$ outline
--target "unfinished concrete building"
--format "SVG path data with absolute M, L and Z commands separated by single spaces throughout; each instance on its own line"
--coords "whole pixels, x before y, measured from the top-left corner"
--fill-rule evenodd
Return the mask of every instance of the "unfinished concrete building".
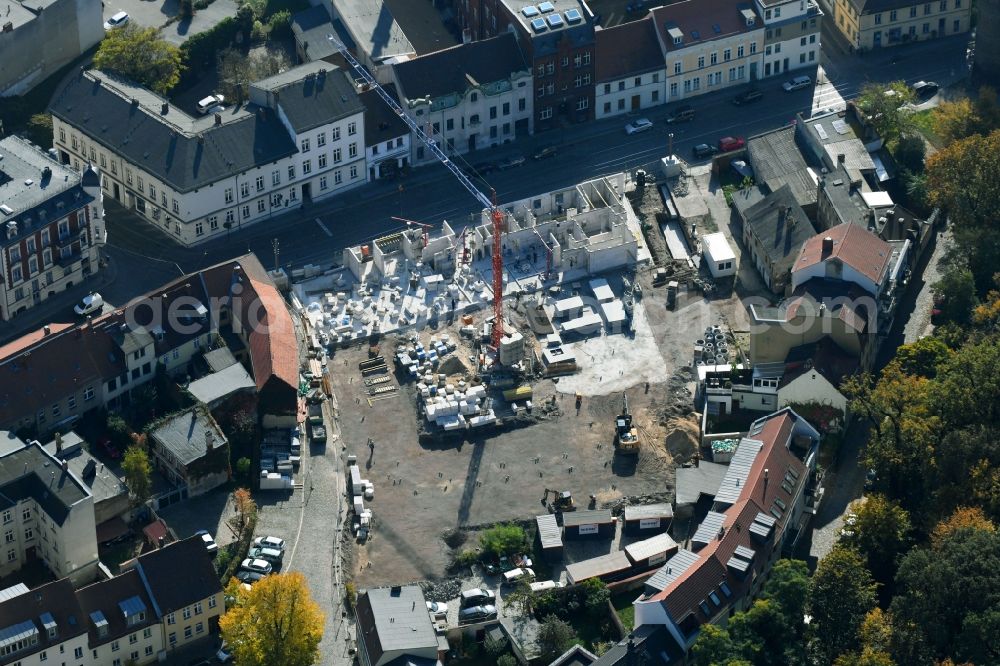
M 625 194 L 625 173 L 620 173 L 583 182 L 574 186 L 523 199 L 503 206 L 508 224 L 502 237 L 504 257 L 516 260 L 529 256 L 533 261 L 545 262 L 547 253 L 551 250 L 551 269 L 554 274 L 577 270 L 587 274 L 594 274 L 634 265 L 641 260 L 639 239 L 641 234 L 636 216 Z M 483 210 L 482 223 L 468 234 L 467 242 L 475 260 L 488 258 L 493 248 L 492 224 L 488 210 Z

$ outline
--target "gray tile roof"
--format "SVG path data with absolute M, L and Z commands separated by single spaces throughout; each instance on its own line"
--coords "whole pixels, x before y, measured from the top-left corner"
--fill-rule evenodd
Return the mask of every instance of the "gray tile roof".
M 698 544 L 705 545 L 718 538 L 719 529 L 724 525 L 726 515 L 715 511 L 709 511 L 697 529 L 691 540 L 693 544 Z
M 54 97 L 49 109 L 53 115 L 82 131 L 98 143 L 160 179 L 179 192 L 187 192 L 260 165 L 278 160 L 295 153 L 296 147 L 286 128 L 272 111 L 258 113 L 252 105 L 227 109 L 223 112 L 221 125 L 215 125 L 213 117 L 195 119 L 168 103 L 166 115 L 161 113 L 162 98 L 142 88 L 95 70 L 68 77 Z
M 566 567 L 567 577 L 570 583 L 577 584 L 591 578 L 614 574 L 631 568 L 631 563 L 624 551 L 615 551 L 608 554 L 569 564 Z
M 337 50 L 326 37 L 335 31 L 329 15 L 324 5 L 317 5 L 295 14 L 292 19 L 292 29 L 297 43 L 301 45 L 304 52 L 309 61 L 324 59 L 335 54 Z
M 0 508 L 10 508 L 23 499 L 32 498 L 56 524 L 62 525 L 74 505 L 92 496 L 86 486 L 70 472 L 62 469 L 59 461 L 47 454 L 40 445 L 32 444 L 23 445 L 20 449 L 15 448 L 20 439 L 6 431 L 0 431 L 0 439 L 5 440 L 5 449 L 14 451 L 0 458 Z
M 632 543 L 626 546 L 624 550 L 631 561 L 636 562 L 647 559 L 654 556 L 666 553 L 672 555 L 678 551 L 678 545 L 668 534 L 660 534 L 644 540 Z
M 251 87 L 277 95 L 277 102 L 292 128 L 297 134 L 365 111 L 352 79 L 342 70 L 324 61 L 314 61 L 291 69 L 255 83 Z M 257 101 L 252 90 L 250 99 Z
M 140 576 L 137 570 L 132 569 L 110 579 L 94 583 L 77 590 L 77 598 L 82 609 L 90 621 L 87 628 L 89 633 L 88 640 L 90 647 L 105 644 L 146 627 L 156 625 L 159 621 L 153 609 L 151 601 Z M 145 620 L 130 627 L 126 621 L 125 606 L 134 612 L 145 612 Z M 107 634 L 103 637 L 98 634 L 97 627 L 102 623 L 107 627 Z
M 702 495 L 714 496 L 728 469 L 727 465 L 705 461 L 700 461 L 698 467 L 685 467 L 676 469 L 676 496 L 675 501 L 678 506 L 696 503 Z
M 76 433 L 72 431 L 62 436 L 62 452 L 57 455 L 55 440 L 51 441 L 44 445 L 44 449 L 51 455 L 67 462 L 70 470 L 85 484 L 89 487 L 95 503 L 115 498 L 128 493 L 127 487 L 110 469 L 91 455 L 83 446 L 83 441 Z
M 750 228 L 752 235 L 759 240 L 763 251 L 768 257 L 774 275 L 780 275 L 791 269 L 803 244 L 816 233 L 815 228 L 796 200 L 789 186 L 784 185 L 747 210 L 745 214 L 745 224 Z
M 680 549 L 677 553 L 646 582 L 647 589 L 651 588 L 655 590 L 661 591 L 665 589 L 675 580 L 684 574 L 690 567 L 698 562 L 699 558 L 697 554 L 687 549 Z
M 215 421 L 203 408 L 194 407 L 168 419 L 149 434 L 155 444 L 171 452 L 181 464 L 187 465 L 205 456 L 207 452 L 206 433 L 211 432 L 214 438 L 213 449 L 220 446 L 227 441 Z
M 85 618 L 77 599 L 72 582 L 67 578 L 43 585 L 26 594 L 0 602 L 0 645 L 6 645 L 18 639 L 34 634 L 37 638 L 36 644 L 13 655 L 5 655 L 5 664 L 20 659 L 31 661 L 28 657 L 43 650 L 54 650 L 55 646 L 86 633 Z M 49 638 L 48 632 L 43 630 L 43 614 L 48 614 L 57 626 L 56 638 Z M 54 652 L 48 652 L 54 657 Z
M 12 221 L 17 221 L 17 234 L 11 238 L 7 237 L 6 229 L 0 229 L 3 244 L 19 239 L 29 233 L 35 233 L 42 224 L 47 224 L 89 204 L 95 199 L 82 188 L 80 174 L 52 159 L 49 155 L 15 135 L 0 139 L 0 226 Z M 32 224 L 26 223 L 29 217 Z
M 207 551 L 200 536 L 195 535 L 139 556 L 128 568 L 135 568 L 141 576 L 154 608 L 160 616 L 178 610 L 222 591 L 222 587 L 210 555 Z
M 373 146 L 377 144 L 408 135 L 410 131 L 406 124 L 373 89 L 360 93 L 361 100 L 365 110 L 365 140 L 366 146 Z M 394 84 L 388 84 L 382 87 L 398 104 L 399 98 Z
M 437 638 L 426 608 L 426 601 L 422 591 L 417 585 L 370 589 L 362 591 L 358 601 L 358 619 L 360 631 L 374 663 L 386 652 L 431 649 L 437 650 Z
M 241 390 L 252 390 L 256 388 L 255 382 L 241 364 L 237 363 L 189 383 L 188 390 L 199 402 L 211 406 L 214 402 Z
M 228 347 L 219 347 L 218 349 L 210 350 L 203 355 L 204 360 L 212 372 L 217 372 L 223 370 L 236 363 L 237 361 Z
M 839 113 L 833 112 L 807 119 L 803 121 L 803 130 L 808 133 L 810 139 L 823 147 L 830 164 L 837 164 L 837 154 L 844 154 L 846 158 L 846 166 L 850 169 L 873 171 L 876 167 L 867 150 L 848 120 Z
M 804 206 L 817 203 L 817 185 L 808 171 L 808 166 L 795 141 L 795 127 L 787 126 L 750 138 L 748 142 L 749 159 L 758 183 L 763 183 L 773 192 L 785 185 L 789 185 L 799 205 Z
M 400 94 L 406 99 L 429 97 L 434 98 L 455 94 L 461 94 L 474 85 L 484 86 L 507 80 L 516 72 L 530 72 L 530 66 L 518 46 L 515 36 L 510 32 L 493 38 L 459 45 L 397 64 L 393 66 L 400 89 Z

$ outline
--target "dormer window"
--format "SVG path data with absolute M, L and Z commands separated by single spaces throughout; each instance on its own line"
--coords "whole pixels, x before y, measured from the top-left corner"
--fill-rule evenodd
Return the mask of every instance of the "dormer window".
M 748 17 L 746 21 L 746 23 L 748 27 L 752 27 L 755 23 L 755 18 L 753 17 Z
M 58 626 L 51 614 L 46 612 L 41 614 L 39 618 L 42 625 L 47 634 L 49 639 L 55 639 L 58 635 Z

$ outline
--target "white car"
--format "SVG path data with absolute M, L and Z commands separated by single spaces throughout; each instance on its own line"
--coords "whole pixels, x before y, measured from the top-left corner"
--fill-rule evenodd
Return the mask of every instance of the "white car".
M 807 87 L 812 84 L 811 78 L 807 76 L 799 76 L 789 81 L 784 83 L 782 87 L 787 92 L 792 92 L 792 91 Z
M 527 567 L 522 568 L 516 568 L 506 572 L 503 575 L 504 582 L 507 584 L 514 584 L 522 579 L 526 579 L 529 581 L 534 580 L 535 575 L 532 569 Z
M 219 548 L 214 539 L 208 532 L 207 530 L 200 530 L 195 534 L 201 537 L 206 549 L 210 554 L 214 555 L 218 552 Z
M 94 313 L 100 313 L 104 304 L 103 297 L 98 293 L 92 292 L 84 297 L 81 302 L 74 307 L 74 312 L 80 316 L 85 316 Z
M 200 100 L 197 104 L 198 111 L 202 114 L 206 114 L 215 109 L 224 105 L 225 97 L 220 94 L 214 94 Z
M 272 571 L 272 564 L 262 559 L 252 559 L 248 558 L 243 560 L 239 568 L 249 571 L 265 574 L 270 574 Z
M 232 653 L 224 640 L 221 645 L 216 654 L 216 660 L 221 663 L 229 663 L 232 659 Z
M 447 614 L 448 608 L 447 604 L 442 602 L 435 602 L 427 601 L 426 606 L 428 611 L 432 616 L 437 617 L 443 616 Z
M 110 30 L 124 25 L 129 22 L 130 19 L 129 14 L 123 11 L 119 11 L 102 24 L 105 30 Z
M 625 130 L 628 135 L 630 135 L 652 129 L 653 124 L 648 118 L 639 118 L 630 123 L 625 126 Z
M 284 540 L 274 536 L 257 537 L 252 544 L 256 547 L 273 549 L 284 552 L 285 544 Z

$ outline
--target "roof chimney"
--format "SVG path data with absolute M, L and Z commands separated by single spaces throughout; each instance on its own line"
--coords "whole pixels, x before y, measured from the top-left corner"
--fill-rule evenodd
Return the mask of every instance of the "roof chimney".
M 56 431 L 55 436 L 55 447 L 57 455 L 61 454 L 63 447 L 62 437 L 60 433 Z
M 825 236 L 822 241 L 822 258 L 825 258 L 832 254 L 834 242 L 831 236 Z
M 212 431 L 206 429 L 205 434 L 206 450 L 210 452 L 213 448 L 214 438 Z
M 165 543 L 165 536 L 159 536 L 157 539 L 157 547 L 158 549 L 162 549 L 164 547 Z
M 215 113 L 214 116 L 214 123 L 217 127 L 218 126 L 222 124 L 222 117 L 220 113 Z
M 846 161 L 846 155 L 843 153 L 839 153 L 837 156 L 838 164 L 840 165 L 844 165 Z
M 169 105 L 166 101 L 161 104 L 161 113 L 162 115 L 166 115 L 168 113 L 169 109 Z
M 51 333 L 51 329 L 49 325 L 44 325 L 43 328 L 43 336 L 47 336 Z

